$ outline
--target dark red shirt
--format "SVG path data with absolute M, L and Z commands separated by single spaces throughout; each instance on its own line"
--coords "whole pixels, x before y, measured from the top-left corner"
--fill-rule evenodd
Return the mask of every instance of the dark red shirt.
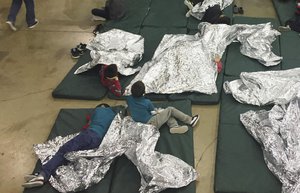
M 115 95 L 119 97 L 120 95 L 121 97 L 121 85 L 118 79 L 110 79 L 104 76 L 104 73 L 108 65 L 103 64 L 99 72 L 100 76 L 100 80 L 102 85 L 105 87 L 107 87 L 110 91 L 111 92 Z

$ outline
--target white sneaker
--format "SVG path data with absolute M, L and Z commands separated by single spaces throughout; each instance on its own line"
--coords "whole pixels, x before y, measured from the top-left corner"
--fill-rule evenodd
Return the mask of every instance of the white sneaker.
M 291 28 L 288 26 L 279 26 L 278 29 L 278 31 L 282 32 L 291 31 Z
M 17 29 L 14 24 L 14 23 L 10 21 L 6 21 L 6 22 L 13 31 L 17 31 Z
M 188 0 L 184 0 L 184 4 L 191 10 L 193 9 L 193 4 Z
M 185 125 L 183 126 L 179 126 L 170 128 L 170 133 L 175 134 L 182 134 L 187 132 L 188 131 L 188 127 Z
M 186 15 L 187 18 L 191 16 L 191 10 L 190 10 L 186 13 L 185 17 Z
M 106 19 L 102 17 L 98 16 L 92 15 L 92 20 L 95 21 L 106 21 Z

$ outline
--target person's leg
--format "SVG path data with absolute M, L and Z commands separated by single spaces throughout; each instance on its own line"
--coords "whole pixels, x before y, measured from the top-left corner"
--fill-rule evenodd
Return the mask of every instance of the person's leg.
M 58 151 L 46 164 L 42 166 L 42 170 L 41 172 L 44 176 L 44 181 L 48 181 L 48 180 L 52 174 L 54 174 L 55 170 L 61 165 L 65 164 L 67 161 L 64 156 L 65 154 L 70 152 L 73 151 L 84 150 L 97 148 L 100 144 L 101 142 L 101 138 L 93 131 L 88 129 L 88 130 L 82 132 L 62 146 Z
M 10 22 L 15 23 L 16 19 L 16 17 L 21 7 L 22 3 L 23 0 L 12 0 L 12 2 L 8 16 L 7 21 L 12 21 Z
M 38 21 L 36 20 L 35 15 L 34 4 L 34 0 L 24 0 L 24 1 L 26 8 L 26 20 L 28 27 L 31 27 L 37 24 Z
M 95 8 L 94 10 L 93 8 L 91 12 L 93 16 L 94 21 L 95 20 L 97 20 L 104 21 L 110 18 L 109 17 L 108 9 L 104 8 L 100 9 Z

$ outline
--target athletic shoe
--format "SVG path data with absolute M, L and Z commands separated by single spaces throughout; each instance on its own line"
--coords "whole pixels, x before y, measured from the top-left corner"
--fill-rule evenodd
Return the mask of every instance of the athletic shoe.
M 95 21 L 106 21 L 106 18 L 105 18 L 98 16 L 92 15 L 92 20 Z
M 30 188 L 42 186 L 44 183 L 43 181 L 31 181 L 24 183 L 22 186 L 25 188 Z
M 190 124 L 193 128 L 197 123 L 200 117 L 198 116 L 200 115 L 196 115 L 194 116 L 193 116 Z
M 191 10 L 190 10 L 186 13 L 185 17 L 186 15 L 187 18 L 191 16 Z
M 192 2 L 191 2 L 188 0 L 184 0 L 184 3 L 190 10 L 193 9 L 193 5 Z
M 35 21 L 32 25 L 31 25 L 27 27 L 31 29 L 35 27 L 36 27 L 36 26 L 39 22 L 36 18 Z
M 86 48 L 87 44 L 84 44 L 80 43 L 79 46 L 78 44 L 76 48 L 81 52 L 87 51 L 86 50 Z
M 71 50 L 71 54 L 72 58 L 75 58 L 76 59 L 80 57 L 80 55 L 82 55 L 80 51 L 76 48 L 72 48 Z
M 10 21 L 6 21 L 6 22 L 13 31 L 17 31 L 17 29 L 14 24 L 14 23 Z
M 39 174 L 37 173 L 33 174 L 29 174 L 24 176 L 24 180 L 27 182 L 37 177 L 38 177 Z
M 282 32 L 291 31 L 291 28 L 288 26 L 279 26 L 278 29 L 278 31 Z
M 182 134 L 188 131 L 188 127 L 184 125 L 185 126 L 179 126 L 170 128 L 170 133 L 175 134 Z

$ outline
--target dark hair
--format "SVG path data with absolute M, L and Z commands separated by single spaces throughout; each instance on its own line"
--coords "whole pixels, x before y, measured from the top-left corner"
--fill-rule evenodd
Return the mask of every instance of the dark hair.
M 143 95 L 145 92 L 145 86 L 143 82 L 142 81 L 138 81 L 134 83 L 131 88 L 131 92 L 133 97 L 139 97 L 143 96 Z
M 221 18 L 220 16 L 217 22 L 219 24 L 225 24 L 230 25 L 231 23 L 231 19 L 229 17 L 225 16 L 221 16 Z
M 108 65 L 105 69 L 104 74 L 104 76 L 110 78 L 114 77 L 118 75 L 118 71 L 117 66 L 116 64 L 112 64 Z
M 96 108 L 101 107 L 105 107 L 106 108 L 111 106 L 105 103 L 102 103 L 98 105 L 97 104 Z

